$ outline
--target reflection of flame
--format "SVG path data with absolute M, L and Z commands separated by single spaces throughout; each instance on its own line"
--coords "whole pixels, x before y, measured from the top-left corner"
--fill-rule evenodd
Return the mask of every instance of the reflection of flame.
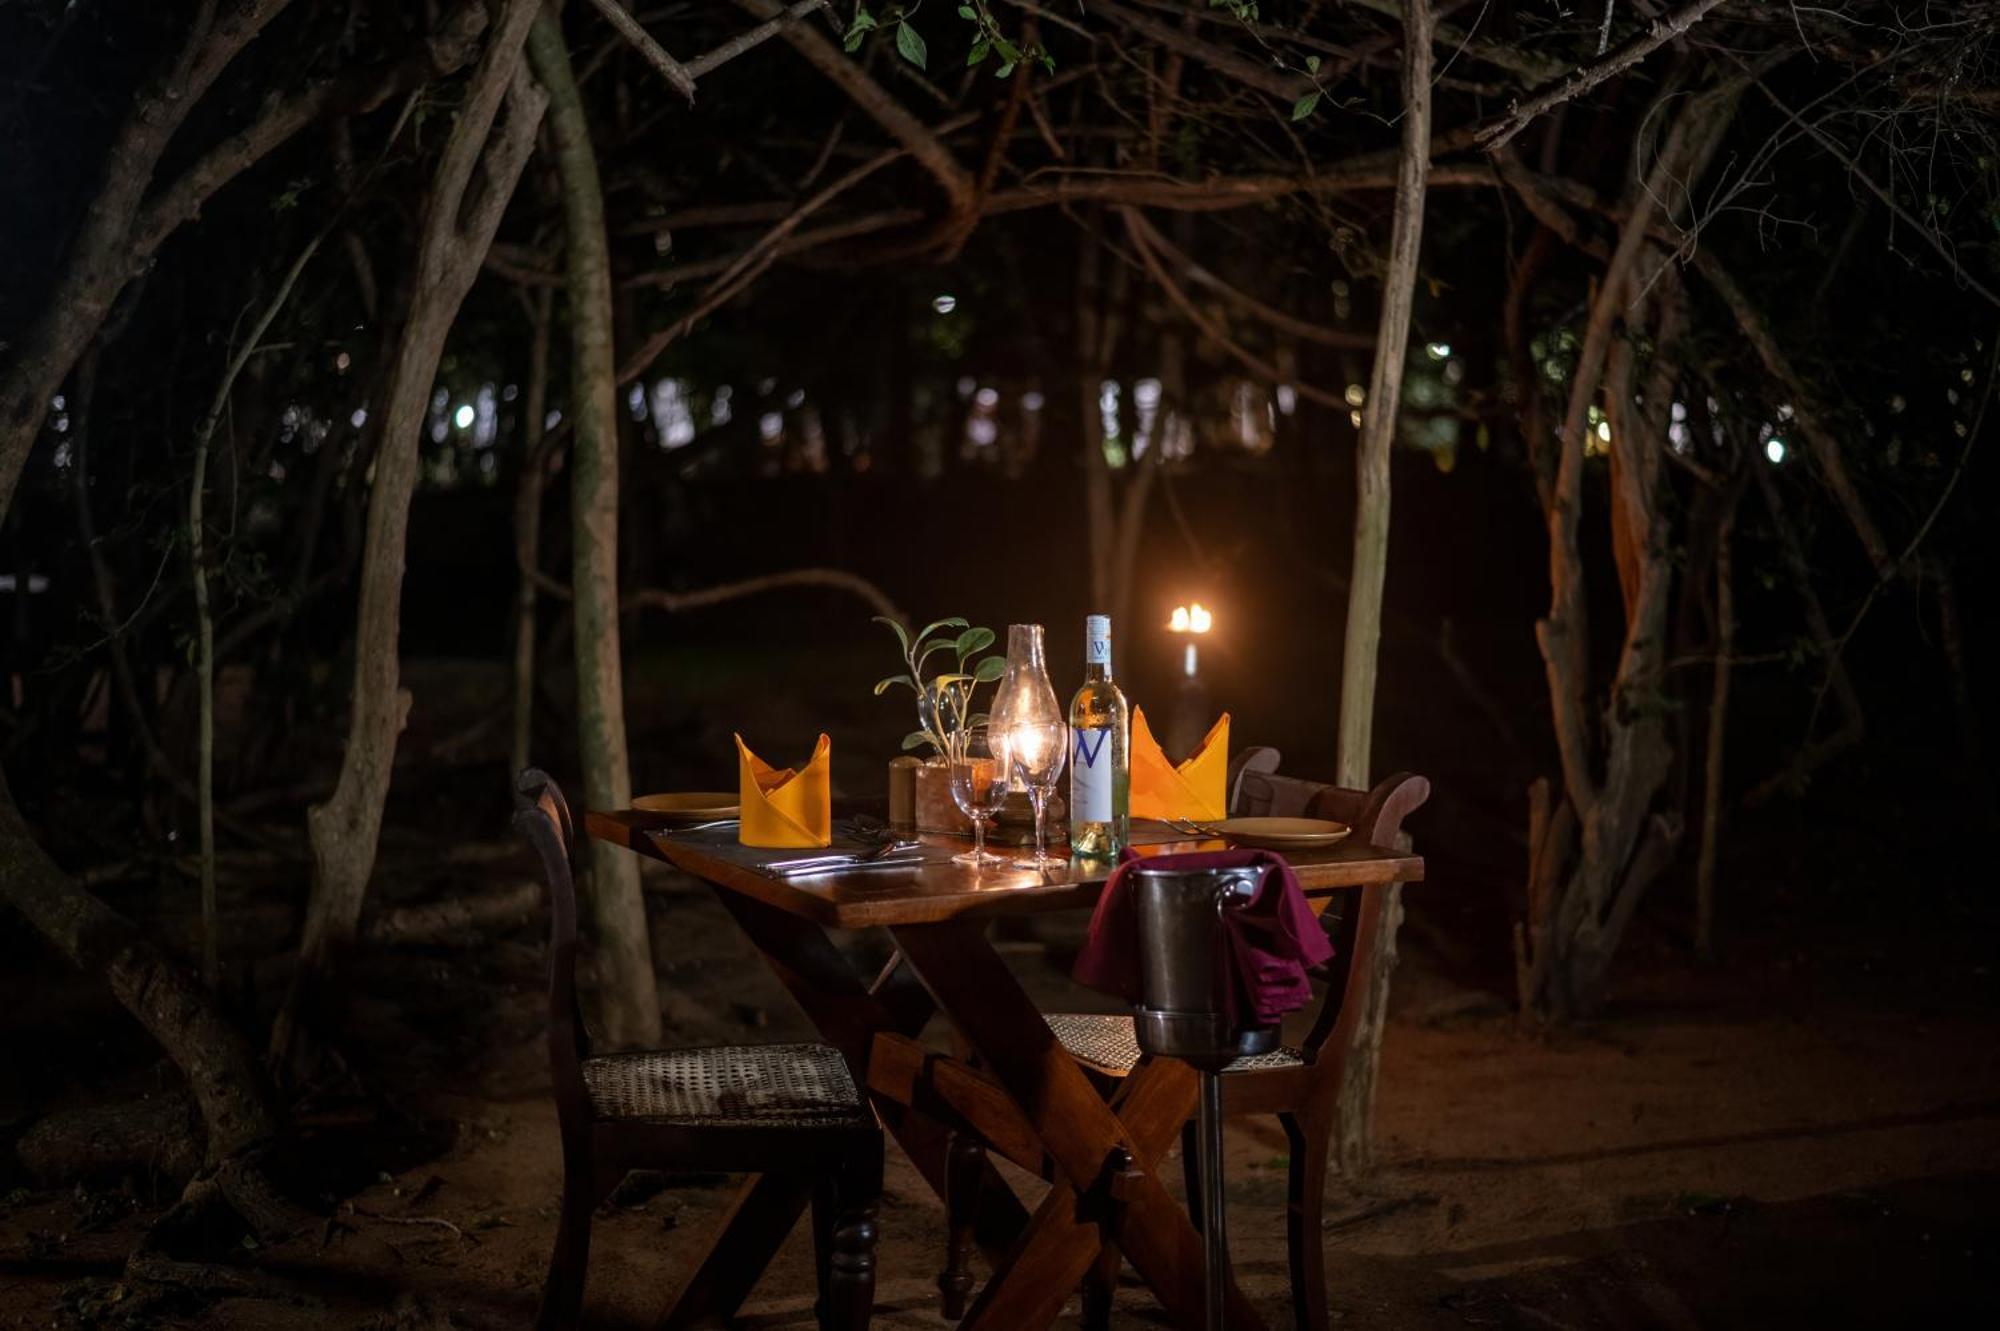
M 1171 613 L 1169 627 L 1170 631 L 1177 632 L 1188 632 L 1190 628 L 1190 612 L 1187 606 L 1176 606 Z
M 1191 604 L 1189 612 L 1189 630 L 1195 633 L 1206 633 L 1212 628 L 1212 614 L 1198 602 Z

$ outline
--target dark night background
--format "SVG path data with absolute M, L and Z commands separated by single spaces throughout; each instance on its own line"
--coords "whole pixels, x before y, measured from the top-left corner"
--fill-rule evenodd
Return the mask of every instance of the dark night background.
M 1374 1168 L 1339 1180 L 1326 1235 L 1335 1322 L 1399 1327 L 1903 1324 L 1990 1314 L 2000 1090 L 1995 1025 L 1991 662 L 2000 656 L 1991 430 L 2000 194 L 1991 6 L 1593 3 L 1438 4 L 1432 167 L 1390 466 L 1392 503 L 1370 770 L 1429 778 L 1384 1040 Z M 383 921 L 438 902 L 503 898 L 538 872 L 508 828 L 524 476 L 543 458 L 529 757 L 585 805 L 571 609 L 574 382 L 562 179 L 546 124 L 440 349 L 412 437 L 385 438 L 380 419 L 415 310 L 424 209 L 483 51 L 405 75 L 373 102 L 335 95 L 144 253 L 130 236 L 99 259 L 101 306 L 68 299 L 121 128 L 200 24 L 275 11 L 160 151 L 144 200 L 204 165 L 204 150 L 327 80 L 379 81 L 458 17 L 506 6 L 13 0 L 0 13 L 0 389 L 32 402 L 0 513 L 0 1325 L 523 1326 L 546 1263 L 560 1173 L 543 1050 L 543 906 L 408 938 Z M 1120 685 L 1165 714 L 1182 664 L 1169 610 L 1197 599 L 1216 612 L 1200 671 L 1238 746 L 1275 745 L 1287 774 L 1333 779 L 1354 544 L 1360 412 L 1389 266 L 1401 30 L 1396 3 L 1118 4 L 911 6 L 930 64 L 898 58 L 893 4 L 851 59 L 982 187 L 960 236 L 941 182 L 907 155 L 817 203 L 840 175 L 906 142 L 777 37 L 703 76 L 691 109 L 593 8 L 575 0 L 559 16 L 602 175 L 616 360 L 700 310 L 616 395 L 618 591 L 679 595 L 800 568 L 852 574 L 910 619 L 1044 624 L 1057 694 L 1080 682 L 1084 614 L 1112 609 Z M 1656 726 L 1670 756 L 1637 814 L 1679 832 L 1588 1002 L 1522 1000 L 1515 930 L 1531 917 L 1531 784 L 1566 793 L 1537 621 L 1551 613 L 1550 479 L 1587 326 L 1646 174 L 1714 89 L 1734 88 L 1706 159 L 1674 181 L 1613 336 L 1639 391 L 1591 393 L 1578 537 L 1588 622 L 1579 710 L 1602 766 L 1616 725 Z M 867 596 L 806 585 L 679 611 L 629 605 L 619 621 L 632 792 L 730 787 L 734 731 L 787 762 L 830 732 L 836 795 L 877 799 L 911 718 L 908 693 L 870 694 L 897 656 Z M 221 972 L 209 996 L 280 1109 L 272 1175 L 326 1226 L 303 1240 L 173 1237 L 176 1255 L 237 1282 L 161 1279 L 138 1259 L 214 1161 L 179 1063 L 139 1026 L 77 903 L 115 911 L 179 974 L 199 965 L 196 624 L 187 511 L 197 437 L 231 355 L 307 244 L 319 245 L 230 391 L 207 450 L 207 565 L 217 641 L 214 771 Z M 370 496 L 387 449 L 416 456 L 394 659 L 410 695 L 364 909 L 308 1064 L 265 1052 L 293 985 L 316 876 L 305 811 L 333 791 L 347 748 Z M 699 883 L 648 864 L 643 887 L 665 1044 L 802 1039 L 810 1029 Z M 628 1187 L 600 1216 L 591 1323 L 647 1319 L 730 1194 L 706 1177 Z M 1283 1136 L 1246 1127 L 1230 1144 L 1232 1241 L 1252 1302 L 1284 1326 Z M 1668 591 L 1656 673 L 1614 690 L 1626 628 L 1614 467 L 1655 466 L 1654 555 Z M 932 1325 L 942 1213 L 892 1151 L 877 1324 Z M 1735 618 L 1710 948 L 1699 947 L 1696 892 L 1718 640 L 1717 549 L 1728 541 Z M 1527 125 L 1502 158 L 1451 138 L 1692 7 L 1699 23 Z M 1085 922 L 1062 917 L 1008 934 L 1009 959 L 1039 1002 L 1074 1003 L 1066 973 Z M 683 60 L 749 27 L 751 4 L 631 6 Z M 807 1324 L 812 1266 L 796 1240 L 757 1295 L 770 1325 Z M 1048 52 L 1001 81 L 963 61 L 985 21 Z M 790 247 L 710 310 L 716 274 L 809 204 Z M 1128 209 L 1185 255 L 1170 293 L 1141 260 Z M 44 393 L 33 366 L 65 319 L 98 319 Z M 1092 541 L 1091 485 L 1132 535 L 1129 573 Z M 1703 262 L 1730 273 L 1785 362 L 1780 374 Z M 554 440 L 526 418 L 538 317 Z M 1888 552 L 1873 559 L 1827 465 L 1829 453 Z M 1292 182 L 1240 207 L 1211 197 L 1250 178 Z M 838 45 L 854 4 L 803 17 Z M 1135 1284 L 1115 1324 L 1161 1316 Z

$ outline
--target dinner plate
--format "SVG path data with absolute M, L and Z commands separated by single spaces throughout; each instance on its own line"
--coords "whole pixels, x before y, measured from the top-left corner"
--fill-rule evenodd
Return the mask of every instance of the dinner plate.
M 1328 820 L 1288 817 L 1238 817 L 1207 824 L 1231 840 L 1243 845 L 1272 849 L 1311 849 L 1332 846 L 1350 835 L 1351 829 L 1345 824 Z
M 736 792 L 675 792 L 636 797 L 631 804 L 634 810 L 654 816 L 671 823 L 691 823 L 731 818 L 740 816 L 740 806 Z

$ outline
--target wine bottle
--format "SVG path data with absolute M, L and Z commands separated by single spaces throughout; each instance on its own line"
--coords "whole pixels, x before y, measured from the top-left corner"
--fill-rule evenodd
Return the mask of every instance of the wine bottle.
M 1115 860 L 1129 840 L 1129 710 L 1127 701 L 1112 678 L 1109 616 L 1091 614 L 1086 621 L 1086 679 L 1071 702 L 1069 716 L 1072 734 L 1070 816 L 1071 853 L 1085 858 Z

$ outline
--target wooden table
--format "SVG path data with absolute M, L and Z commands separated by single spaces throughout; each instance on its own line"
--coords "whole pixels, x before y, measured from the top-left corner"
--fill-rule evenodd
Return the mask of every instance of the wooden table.
M 640 815 L 590 813 L 588 834 L 665 861 L 709 884 L 828 1043 L 841 1050 L 891 1132 L 932 1187 L 945 1195 L 951 1132 L 972 1129 L 991 1149 L 1054 1185 L 1032 1217 L 987 1163 L 979 1240 L 995 1266 L 962 1325 L 1004 1331 L 1047 1327 L 1110 1241 L 1150 1285 L 1178 1326 L 1202 1323 L 1202 1244 L 1187 1215 L 1161 1185 L 1157 1165 L 1194 1109 L 1199 1089 L 1192 1069 L 1174 1060 L 1144 1060 L 1107 1102 L 1063 1049 L 985 934 L 985 920 L 1002 915 L 1092 908 L 1104 887 L 1106 867 L 974 871 L 948 862 L 963 841 L 925 837 L 936 858 L 908 867 L 784 880 L 757 867 L 764 856 L 736 845 L 734 827 L 684 835 L 649 829 Z M 733 1315 L 803 1211 L 807 1193 L 795 1180 L 755 1175 L 743 1185 L 695 1272 L 663 1312 L 663 1327 Z M 1328 849 L 1287 855 L 1308 895 L 1423 878 L 1422 859 L 1350 840 Z M 898 950 L 872 982 L 856 972 L 828 935 L 828 929 L 887 928 Z M 929 1051 L 916 1036 L 941 1010 L 978 1063 Z M 1133 837 L 1144 853 L 1217 849 L 1220 843 L 1185 840 L 1161 825 L 1139 823 Z M 1261 1321 L 1232 1284 L 1230 1326 L 1257 1329 Z

